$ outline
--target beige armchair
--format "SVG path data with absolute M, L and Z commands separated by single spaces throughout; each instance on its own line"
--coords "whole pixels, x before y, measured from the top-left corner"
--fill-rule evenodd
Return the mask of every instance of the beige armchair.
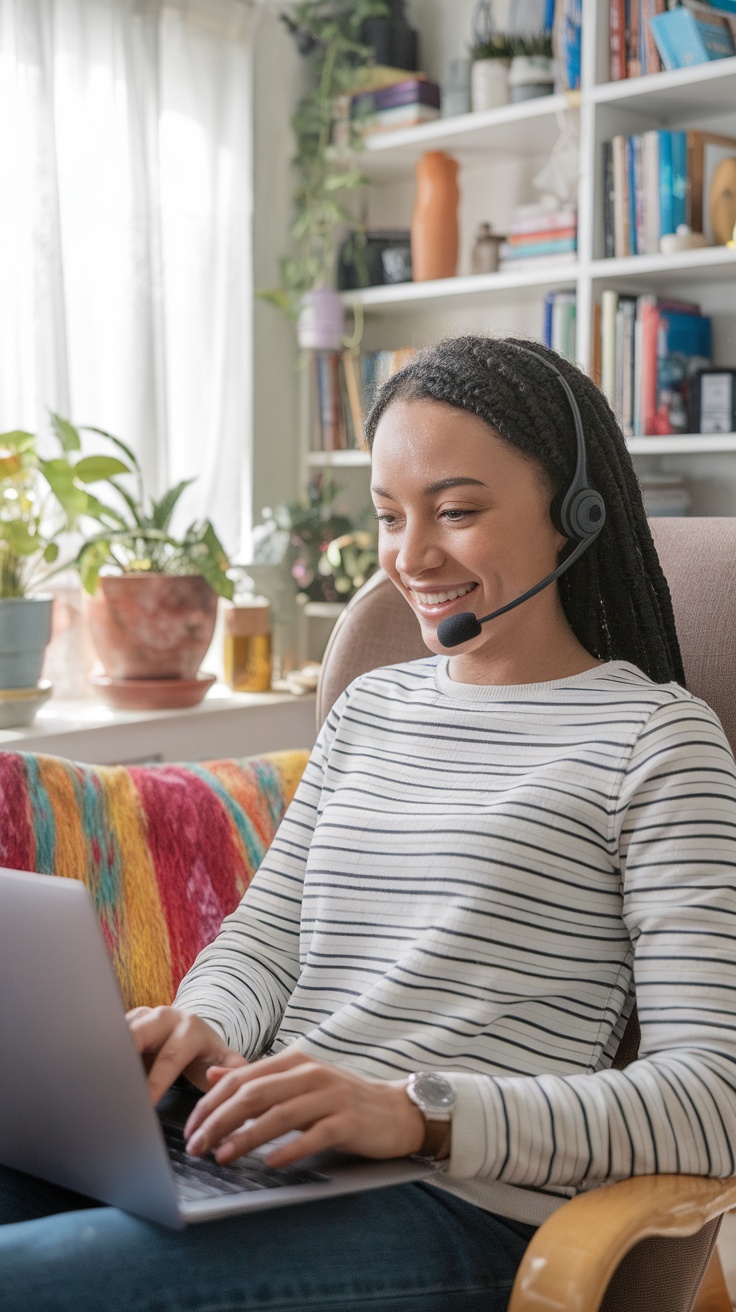
M 723 1212 L 736 1207 L 736 1181 L 686 1176 L 651 1176 L 630 1179 L 587 1192 L 564 1204 L 541 1226 L 528 1249 L 514 1285 L 508 1312 L 650 1312 L 730 1312 L 731 1307 L 714 1247 Z M 736 519 L 724 518 L 653 519 L 652 531 L 673 598 L 676 622 L 689 689 L 706 700 L 719 715 L 732 747 L 736 746 Z M 427 654 L 416 620 L 389 580 L 379 573 L 350 603 L 333 633 L 325 655 L 318 695 L 318 719 L 320 723 L 343 688 L 358 674 L 374 667 Z M 624 1066 L 637 1055 L 639 1024 L 632 1017 L 615 1063 Z

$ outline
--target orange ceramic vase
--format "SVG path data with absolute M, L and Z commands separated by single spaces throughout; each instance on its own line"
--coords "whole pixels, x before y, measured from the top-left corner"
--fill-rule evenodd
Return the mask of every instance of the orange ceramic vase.
M 459 234 L 458 229 L 459 190 L 457 181 L 458 165 L 454 159 L 440 151 L 429 151 L 422 156 L 416 166 L 417 187 L 411 229 L 412 277 L 415 282 L 455 276 L 457 267 Z

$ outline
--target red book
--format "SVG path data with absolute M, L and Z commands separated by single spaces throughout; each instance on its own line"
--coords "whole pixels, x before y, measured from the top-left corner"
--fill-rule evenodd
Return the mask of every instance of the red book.
M 624 80 L 627 76 L 626 41 L 626 31 L 625 16 L 626 0 L 610 0 L 610 76 L 611 80 Z

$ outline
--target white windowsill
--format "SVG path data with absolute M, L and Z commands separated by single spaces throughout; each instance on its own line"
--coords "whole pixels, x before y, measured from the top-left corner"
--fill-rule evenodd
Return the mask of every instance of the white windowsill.
M 161 761 L 200 760 L 258 755 L 269 751 L 312 747 L 316 734 L 314 693 L 297 696 L 282 692 L 236 694 L 223 684 L 215 684 L 198 707 L 172 710 L 126 711 L 115 710 L 96 700 L 64 701 L 52 698 L 40 711 L 29 728 L 0 730 L 0 750 L 47 753 L 93 764 L 128 764 Z

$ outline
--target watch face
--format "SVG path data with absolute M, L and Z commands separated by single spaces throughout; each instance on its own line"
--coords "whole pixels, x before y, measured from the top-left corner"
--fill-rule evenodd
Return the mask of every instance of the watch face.
M 451 1111 L 456 1101 L 456 1093 L 450 1081 L 440 1074 L 433 1072 L 423 1072 L 414 1076 L 412 1080 L 413 1089 L 422 1106 L 427 1110 L 434 1111 Z

